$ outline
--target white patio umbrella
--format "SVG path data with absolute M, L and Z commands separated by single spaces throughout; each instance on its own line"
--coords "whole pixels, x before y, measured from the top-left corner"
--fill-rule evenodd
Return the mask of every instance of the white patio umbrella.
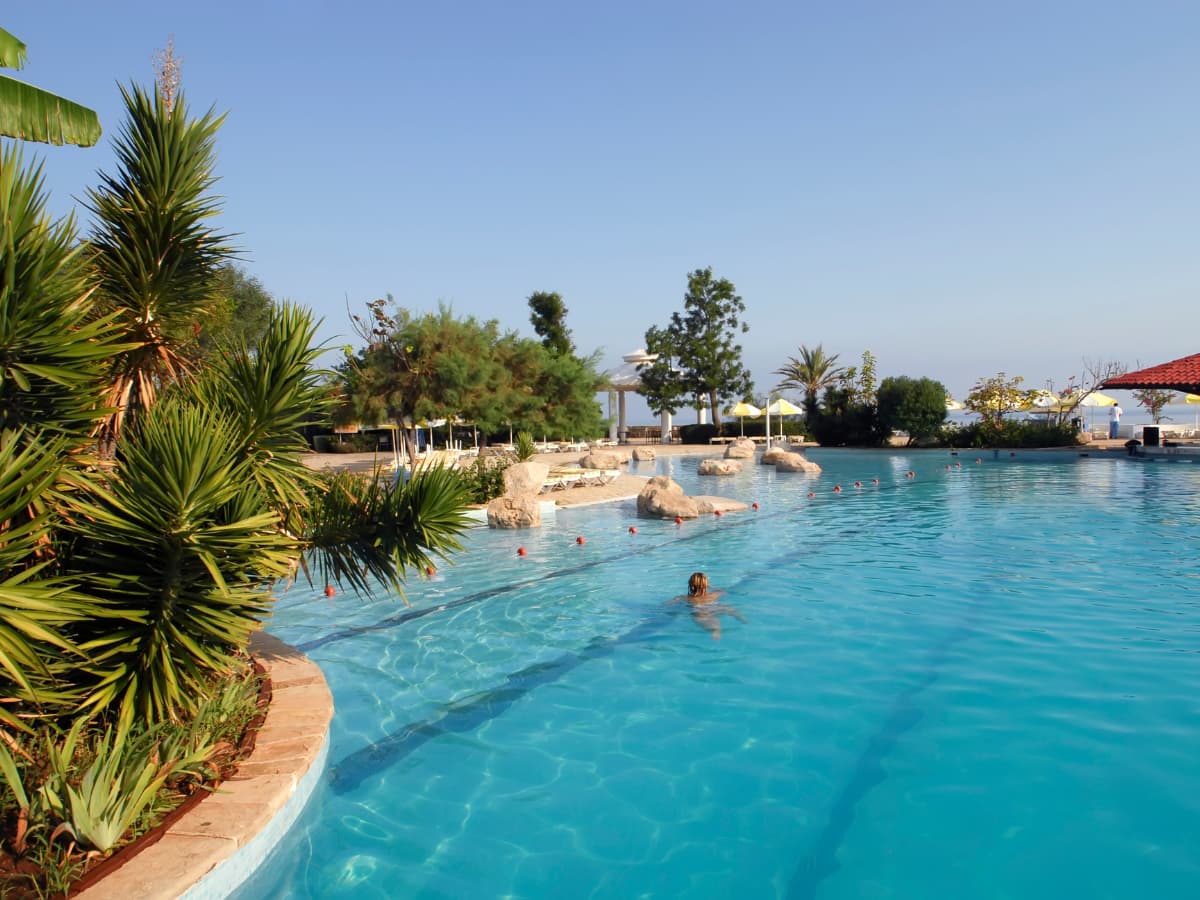
M 964 409 L 964 404 L 947 395 L 945 399 L 946 411 L 958 411 Z
M 779 437 L 782 442 L 783 439 L 783 426 L 782 417 L 786 415 L 795 415 L 802 414 L 803 410 L 783 398 L 781 398 L 767 405 L 768 422 L 770 415 L 775 415 L 779 417 Z
M 728 411 L 728 415 L 739 417 L 739 429 L 741 436 L 744 436 L 744 417 L 756 418 L 762 415 L 762 410 L 752 404 L 742 401 Z

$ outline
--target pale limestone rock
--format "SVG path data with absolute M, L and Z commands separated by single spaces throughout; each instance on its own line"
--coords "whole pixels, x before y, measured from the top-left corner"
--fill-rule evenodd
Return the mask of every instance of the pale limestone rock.
M 668 476 L 662 475 L 650 479 L 639 494 L 637 500 L 638 516 L 645 518 L 696 518 L 699 513 L 696 502 L 685 495 L 681 487 Z
M 535 496 L 540 492 L 549 473 L 549 466 L 544 463 L 531 461 L 526 461 L 509 466 L 503 473 L 506 497 L 512 497 Z
M 593 451 L 580 458 L 578 465 L 583 468 L 590 469 L 616 469 L 627 463 L 627 459 L 621 454 L 601 451 Z
M 654 461 L 656 458 L 656 452 L 650 447 L 638 447 L 633 450 L 632 457 L 635 461 Z
M 775 464 L 777 471 L 784 471 L 814 473 L 818 473 L 822 471 L 819 465 L 812 461 L 802 454 L 793 452 L 785 454 L 778 458 Z
M 760 463 L 764 465 L 774 465 L 779 458 L 787 454 L 790 451 L 784 447 L 776 445 L 765 451 L 760 459 Z
M 536 495 L 524 495 L 520 496 L 506 496 L 493 499 L 487 506 L 487 517 L 489 528 L 513 529 L 536 527 L 541 525 L 540 503 Z
M 715 496 L 697 495 L 692 498 L 696 503 L 700 514 L 712 514 L 719 510 L 723 513 L 730 512 L 742 511 L 748 508 L 746 503 L 739 501 Z
M 736 459 L 725 459 L 710 458 L 700 461 L 698 469 L 698 475 L 732 475 L 742 471 L 742 463 Z
M 752 459 L 756 452 L 756 445 L 752 440 L 745 438 L 739 438 L 727 446 L 724 455 L 726 459 Z

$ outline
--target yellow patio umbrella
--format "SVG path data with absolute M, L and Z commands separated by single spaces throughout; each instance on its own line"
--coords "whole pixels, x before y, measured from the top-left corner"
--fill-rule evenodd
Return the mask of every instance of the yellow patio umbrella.
M 965 408 L 963 403 L 952 398 L 951 396 L 947 395 L 945 399 L 946 411 L 958 411 Z
M 728 415 L 738 417 L 740 434 L 744 437 L 744 425 L 743 421 L 744 417 L 756 418 L 762 415 L 762 410 L 752 404 L 742 401 L 728 411 Z
M 1200 404 L 1200 395 L 1188 393 L 1185 396 L 1184 402 L 1187 404 Z M 1194 420 L 1194 430 L 1200 430 L 1200 410 L 1197 410 Z

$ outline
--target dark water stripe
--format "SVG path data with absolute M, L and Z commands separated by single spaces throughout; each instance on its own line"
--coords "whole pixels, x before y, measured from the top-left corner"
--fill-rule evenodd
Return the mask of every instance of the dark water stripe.
M 916 680 L 895 698 L 889 715 L 869 739 L 859 756 L 850 778 L 843 786 L 831 806 L 826 823 L 807 852 L 800 858 L 788 886 L 787 900 L 814 900 L 822 883 L 838 871 L 837 853 L 854 821 L 858 804 L 877 786 L 885 781 L 888 775 L 883 763 L 899 742 L 924 716 L 924 711 L 917 702 L 924 691 L 938 680 L 951 648 L 973 634 L 978 598 L 970 604 L 962 621 L 931 648 Z
M 537 688 L 554 682 L 584 663 L 613 654 L 619 646 L 643 641 L 660 631 L 663 623 L 679 613 L 675 610 L 663 609 L 653 617 L 645 620 L 618 637 L 595 637 L 578 652 L 565 654 L 546 662 L 533 665 L 509 674 L 499 686 L 446 705 L 438 716 L 413 723 L 345 757 L 332 766 L 329 774 L 332 790 L 338 794 L 350 793 L 364 782 L 417 750 L 430 740 L 446 735 L 472 732 L 490 720 L 499 717 L 516 702 Z

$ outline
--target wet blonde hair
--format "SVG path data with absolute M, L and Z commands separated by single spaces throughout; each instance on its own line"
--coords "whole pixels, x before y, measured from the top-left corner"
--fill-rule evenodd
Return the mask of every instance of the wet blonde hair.
M 705 595 L 708 591 L 708 577 L 702 572 L 695 572 L 690 577 L 688 583 L 688 592 L 689 596 Z

